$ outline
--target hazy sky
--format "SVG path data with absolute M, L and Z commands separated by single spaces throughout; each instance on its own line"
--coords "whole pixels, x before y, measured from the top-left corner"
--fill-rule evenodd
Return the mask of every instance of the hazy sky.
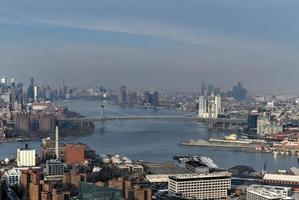
M 202 80 L 214 83 L 227 88 L 232 86 L 236 81 L 241 80 L 245 86 L 252 90 L 262 91 L 284 90 L 299 91 L 299 0 L 135 0 L 51 0 L 47 1 L 35 0 L 0 0 L 0 75 L 4 75 L 28 82 L 30 75 L 42 82 L 54 85 L 64 77 L 68 84 L 81 86 L 94 85 L 102 85 L 112 87 L 117 87 L 122 84 L 132 88 L 195 88 L 200 87 Z

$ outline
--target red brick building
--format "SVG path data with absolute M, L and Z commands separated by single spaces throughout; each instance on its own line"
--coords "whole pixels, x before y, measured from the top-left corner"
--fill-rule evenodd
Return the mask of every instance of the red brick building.
M 65 161 L 68 165 L 79 164 L 84 164 L 85 160 L 84 154 L 85 152 L 85 145 L 81 144 L 67 144 L 66 146 L 65 157 Z

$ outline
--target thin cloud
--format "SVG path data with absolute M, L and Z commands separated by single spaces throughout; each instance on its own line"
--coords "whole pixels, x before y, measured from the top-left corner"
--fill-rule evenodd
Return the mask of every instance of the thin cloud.
M 85 23 L 70 21 L 63 20 L 43 19 L 39 19 L 34 22 L 46 25 L 67 28 L 83 29 L 85 30 L 100 31 L 115 32 L 119 33 L 140 35 L 144 36 L 153 37 L 157 37 L 174 40 L 179 42 L 183 42 L 189 44 L 228 49 L 242 50 L 261 51 L 273 48 L 273 46 L 268 44 L 263 43 L 259 41 L 252 41 L 245 39 L 234 38 L 227 36 L 219 35 L 207 32 L 208 31 L 196 31 L 183 27 L 175 26 L 171 26 L 159 23 L 155 23 L 147 21 L 142 22 L 138 20 L 98 20 L 92 23 L 83 22 Z

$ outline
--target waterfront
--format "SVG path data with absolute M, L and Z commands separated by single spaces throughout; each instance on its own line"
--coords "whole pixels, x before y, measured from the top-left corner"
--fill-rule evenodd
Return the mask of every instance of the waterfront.
M 192 139 L 207 139 L 210 137 L 215 137 L 223 134 L 223 132 L 213 131 L 209 131 L 202 125 L 195 122 L 175 120 L 130 120 L 126 121 L 109 121 L 105 123 L 106 130 L 103 133 L 100 129 L 100 123 L 96 123 L 96 129 L 94 133 L 84 137 L 65 140 L 68 142 L 78 143 L 79 142 L 88 144 L 92 148 L 96 150 L 98 154 L 105 153 L 110 153 L 126 155 L 132 159 L 142 159 L 146 161 L 160 162 L 165 161 L 172 161 L 173 155 L 203 155 L 211 157 L 219 166 L 226 168 L 241 164 L 251 166 L 258 170 L 262 170 L 266 161 L 269 170 L 287 169 L 293 166 L 298 166 L 297 156 L 288 156 L 278 155 L 275 157 L 270 153 L 249 153 L 241 151 L 222 148 L 187 146 L 180 145 L 181 141 Z M 112 105 L 105 103 L 105 111 L 106 115 L 112 115 L 118 113 L 154 115 L 152 114 L 181 115 L 177 111 L 171 110 L 163 110 L 155 111 L 143 109 L 129 108 Z M 92 117 L 99 116 L 99 111 L 100 103 L 96 101 L 71 101 L 66 103 L 70 110 L 78 112 L 88 117 Z M 0 157 L 3 158 L 15 154 L 18 147 L 22 147 L 26 143 L 35 148 L 39 151 L 40 141 L 31 141 L 33 142 L 3 143 L 0 144 Z

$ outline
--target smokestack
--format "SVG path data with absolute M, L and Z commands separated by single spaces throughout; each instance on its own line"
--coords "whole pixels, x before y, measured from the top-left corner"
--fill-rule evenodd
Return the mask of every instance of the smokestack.
M 57 123 L 56 127 L 55 142 L 55 150 L 56 158 L 58 161 L 59 157 L 59 128 Z

